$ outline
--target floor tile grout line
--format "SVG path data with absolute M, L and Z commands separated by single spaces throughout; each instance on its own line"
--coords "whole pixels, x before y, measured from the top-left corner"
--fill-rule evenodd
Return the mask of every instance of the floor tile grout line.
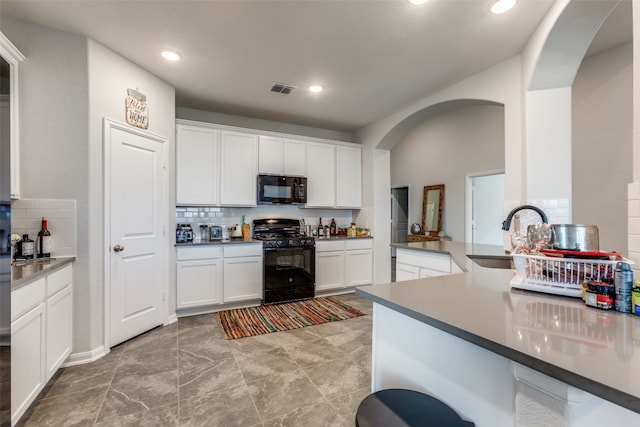
M 112 372 L 110 381 L 108 385 L 105 390 L 104 395 L 99 406 L 94 419 L 93 425 L 96 425 L 101 412 L 104 406 L 107 397 L 116 374 L 118 368 L 121 362 L 122 355 L 125 349 L 123 348 L 121 352 L 122 354 L 117 355 L 115 366 Z M 110 352 L 111 354 L 111 349 L 109 349 L 109 353 L 102 357 L 107 357 Z

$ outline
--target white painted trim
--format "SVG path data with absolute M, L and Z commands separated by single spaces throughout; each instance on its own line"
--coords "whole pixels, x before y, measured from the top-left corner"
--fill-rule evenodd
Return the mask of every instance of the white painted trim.
M 62 366 L 63 367 L 67 367 L 79 365 L 88 363 L 93 362 L 105 356 L 110 353 L 109 348 L 102 345 L 91 350 L 86 352 L 74 353 L 70 355 Z
M 178 315 L 177 317 L 176 313 L 173 313 L 168 316 L 167 316 L 164 326 L 167 326 L 174 323 L 178 321 Z
M 103 265 L 104 289 L 104 337 L 103 348 L 110 349 L 110 316 L 111 312 L 110 289 L 111 270 L 110 266 L 111 216 L 111 195 L 110 180 L 111 164 L 110 160 L 111 146 L 110 133 L 111 129 L 117 129 L 162 143 L 164 148 L 163 182 L 165 195 L 169 194 L 167 166 L 168 152 L 168 139 L 163 137 L 105 117 L 103 121 L 103 168 L 104 172 L 103 179 L 103 205 L 104 224 L 103 239 L 105 246 Z M 167 250 L 169 246 L 167 223 L 167 216 L 163 213 L 168 212 L 168 197 L 165 197 L 161 217 L 164 221 L 163 229 L 162 258 L 162 263 L 165 267 L 163 271 L 163 290 L 162 321 L 165 325 L 173 322 L 169 322 L 168 293 L 169 266 L 167 260 L 168 255 Z
M 11 166 L 11 186 L 10 191 L 11 195 L 11 199 L 18 199 L 20 195 L 19 193 L 20 187 L 20 164 L 19 121 L 19 79 L 18 64 L 26 58 L 11 42 L 1 31 L 0 33 L 0 54 L 10 65 L 10 138 L 11 144 L 10 148 Z

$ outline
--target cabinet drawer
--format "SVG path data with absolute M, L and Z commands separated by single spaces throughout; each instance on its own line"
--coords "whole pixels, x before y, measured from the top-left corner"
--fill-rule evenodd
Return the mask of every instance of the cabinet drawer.
M 232 244 L 224 247 L 224 258 L 235 257 L 260 256 L 262 256 L 262 244 L 257 244 Z
M 11 293 L 11 319 L 14 320 L 34 307 L 44 301 L 46 293 L 46 278 L 42 278 L 23 286 Z
M 365 249 L 372 249 L 373 245 L 373 240 L 369 238 L 365 239 L 351 240 L 346 240 L 346 250 Z
M 316 252 L 344 251 L 345 246 L 345 240 L 327 241 L 315 240 L 316 248 Z
M 413 265 L 424 268 L 450 273 L 451 271 L 451 259 L 449 255 L 415 251 L 397 250 L 397 262 Z
M 204 245 L 206 246 L 182 247 L 177 248 L 177 253 L 176 258 L 178 261 L 183 260 L 211 259 L 218 258 L 222 258 L 222 247 L 218 245 Z
M 52 273 L 47 277 L 47 290 L 46 295 L 48 297 L 53 295 L 68 285 L 72 283 L 73 277 L 72 269 L 71 265 Z

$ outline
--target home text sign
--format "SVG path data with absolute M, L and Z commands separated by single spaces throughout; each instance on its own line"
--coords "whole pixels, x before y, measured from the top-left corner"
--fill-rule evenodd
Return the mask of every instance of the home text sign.
M 146 95 L 132 89 L 127 89 L 127 96 L 125 100 L 125 114 L 127 123 L 133 126 L 143 129 L 148 129 L 149 121 L 148 106 L 146 102 Z

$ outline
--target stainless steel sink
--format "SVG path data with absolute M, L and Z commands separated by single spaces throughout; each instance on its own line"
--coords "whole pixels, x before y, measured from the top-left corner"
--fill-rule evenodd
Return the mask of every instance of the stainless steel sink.
M 467 255 L 467 257 L 480 266 L 488 268 L 507 269 L 515 269 L 512 258 L 510 257 L 487 257 L 471 255 Z

